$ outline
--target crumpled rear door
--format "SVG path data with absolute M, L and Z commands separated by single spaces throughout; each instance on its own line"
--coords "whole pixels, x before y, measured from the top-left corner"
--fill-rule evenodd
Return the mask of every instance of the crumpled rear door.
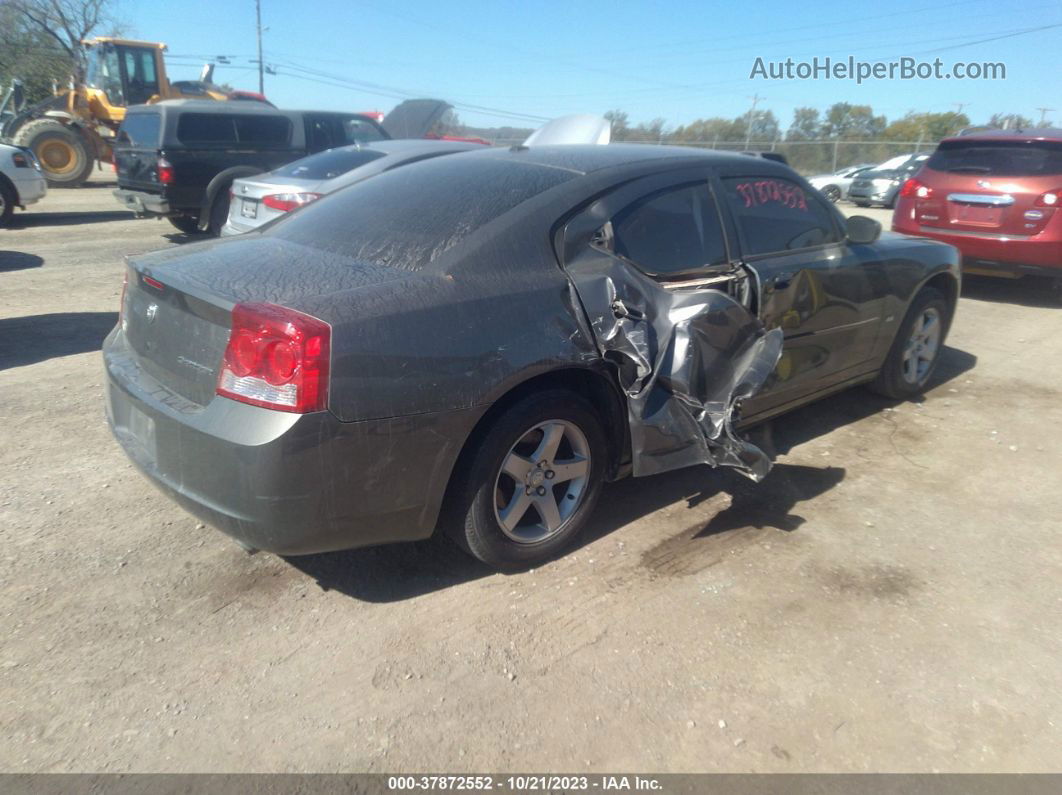
M 602 356 L 615 366 L 619 382 L 626 395 L 631 437 L 633 475 L 642 476 L 698 464 L 734 467 L 758 482 L 771 470 L 771 460 L 765 453 L 734 430 L 735 416 L 741 401 L 757 393 L 776 366 L 782 351 L 783 335 L 780 329 L 767 330 L 739 299 L 754 289 L 739 266 L 719 268 L 699 280 L 688 280 L 684 286 L 670 285 L 650 277 L 602 244 L 611 212 L 624 197 L 636 194 L 638 187 L 627 187 L 618 198 L 602 200 L 567 225 L 559 251 Z

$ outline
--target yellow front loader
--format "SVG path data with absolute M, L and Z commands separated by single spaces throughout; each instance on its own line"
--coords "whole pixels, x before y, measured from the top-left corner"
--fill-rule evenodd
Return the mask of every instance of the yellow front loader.
M 174 99 L 228 100 L 249 99 L 265 102 L 265 97 L 247 92 L 228 92 L 211 83 L 212 65 L 205 68 L 200 80 L 169 82 L 163 57 L 166 44 L 102 37 L 83 42 L 88 50 L 87 68 L 84 82 L 56 92 L 54 96 L 27 108 L 21 96 L 21 87 L 16 81 L 0 106 L 0 139 L 32 150 L 40 162 L 49 185 L 71 187 L 81 185 L 89 176 L 95 162 L 111 163 L 112 144 L 128 106 Z

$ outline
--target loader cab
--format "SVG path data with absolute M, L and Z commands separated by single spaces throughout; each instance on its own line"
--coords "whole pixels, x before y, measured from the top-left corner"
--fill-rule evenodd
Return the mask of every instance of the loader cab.
M 162 55 L 165 45 L 153 43 L 103 39 L 95 39 L 89 51 L 85 80 L 88 101 L 99 116 L 119 121 L 125 115 L 120 109 L 133 105 L 147 103 L 151 98 L 164 95 L 166 91 L 164 68 L 162 64 Z

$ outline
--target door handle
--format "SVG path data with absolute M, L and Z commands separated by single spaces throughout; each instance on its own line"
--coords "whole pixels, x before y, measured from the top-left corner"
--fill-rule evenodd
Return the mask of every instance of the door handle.
M 774 289 L 778 290 L 787 288 L 791 283 L 795 275 L 795 272 L 784 272 L 776 275 L 771 281 L 771 283 Z

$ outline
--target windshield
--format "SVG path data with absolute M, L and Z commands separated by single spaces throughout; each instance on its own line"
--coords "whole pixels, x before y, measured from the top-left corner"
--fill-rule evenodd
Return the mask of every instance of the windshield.
M 329 252 L 346 255 L 355 260 L 410 270 L 421 270 L 488 223 L 536 195 L 574 177 L 571 171 L 543 168 L 492 158 L 457 155 L 435 158 L 396 169 L 355 184 L 276 222 L 263 234 Z
M 1062 143 L 1034 141 L 1025 142 L 1003 141 L 956 141 L 942 143 L 927 165 L 934 170 L 961 173 L 972 173 L 996 176 L 1018 177 L 1062 175 Z
M 899 168 L 910 159 L 911 155 L 905 154 L 890 159 L 876 166 L 874 170 L 894 170 Z
M 118 51 L 111 45 L 101 45 L 92 49 L 89 56 L 86 73 L 86 84 L 90 87 L 104 91 L 111 105 L 125 105 L 125 99 L 122 87 Z
M 304 179 L 319 180 L 332 179 L 384 156 L 383 152 L 368 149 L 352 148 L 340 148 L 325 151 L 296 161 L 275 171 L 276 176 Z

